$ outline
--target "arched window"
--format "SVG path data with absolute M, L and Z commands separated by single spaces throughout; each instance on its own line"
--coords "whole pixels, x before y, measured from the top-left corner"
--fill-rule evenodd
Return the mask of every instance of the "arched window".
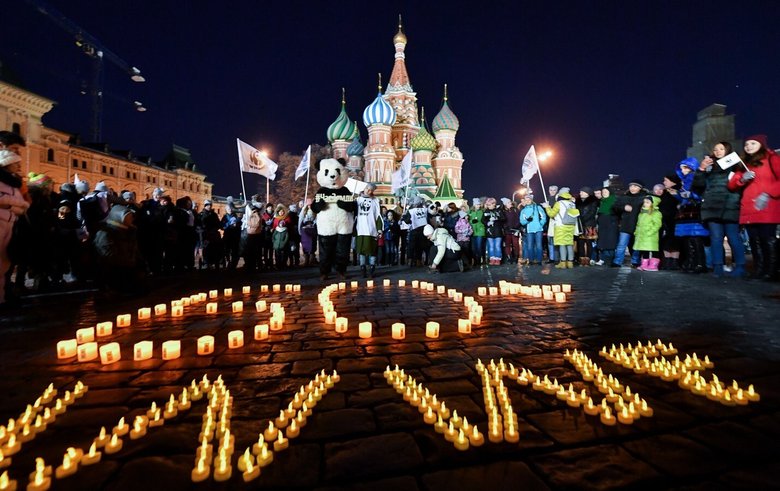
M 49 148 L 47 151 L 47 160 L 50 162 L 54 162 L 55 158 L 55 154 L 53 149 Z

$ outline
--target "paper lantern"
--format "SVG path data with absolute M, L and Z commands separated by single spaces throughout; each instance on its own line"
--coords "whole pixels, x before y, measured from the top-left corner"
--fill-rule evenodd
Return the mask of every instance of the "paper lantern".
M 153 341 L 140 341 L 142 342 L 135 343 L 133 352 L 135 361 L 141 361 L 146 360 L 151 358 L 153 353 Z
M 214 302 L 210 302 L 206 304 L 206 313 L 209 314 L 216 314 L 218 309 L 218 303 Z
M 358 334 L 360 338 L 370 338 L 372 335 L 372 322 L 361 322 L 358 327 Z
M 98 347 L 96 342 L 90 342 L 78 346 L 77 353 L 77 359 L 79 362 L 83 362 L 95 360 L 98 356 Z
M 267 308 L 267 302 L 264 300 L 260 300 L 255 303 L 257 312 L 262 312 L 266 310 Z
M 121 359 L 120 347 L 117 342 L 113 342 L 102 346 L 99 349 L 101 363 L 105 365 L 115 363 Z
M 405 287 L 406 285 L 406 280 L 398 280 L 398 286 L 401 287 Z
M 383 282 L 383 286 L 385 287 L 389 287 L 391 283 L 390 279 L 384 279 Z
M 91 342 L 95 340 L 95 330 L 92 326 L 88 328 L 84 328 L 76 330 L 76 339 L 78 344 L 85 344 L 83 343 Z
M 241 347 L 244 345 L 244 335 L 243 331 L 239 330 L 235 330 L 228 333 L 228 348 L 233 349 Z
M 209 297 L 210 299 L 214 299 L 218 298 L 218 290 L 210 290 L 209 293 Z
M 225 297 L 229 297 L 232 296 L 233 293 L 232 288 L 224 288 L 223 293 Z
M 249 286 L 243 286 L 242 289 L 242 293 L 245 294 L 249 294 L 251 291 L 251 287 Z
M 208 355 L 213 353 L 215 348 L 214 343 L 214 337 L 210 335 L 205 335 L 198 338 L 197 345 L 197 355 Z
M 78 344 L 76 339 L 69 339 L 57 342 L 57 355 L 58 359 L 70 358 L 77 355 L 78 348 Z
M 281 285 L 279 284 L 274 284 L 273 287 L 273 292 L 277 292 L 277 293 L 281 291 Z
M 459 319 L 458 322 L 458 332 L 461 333 L 468 334 L 466 333 L 471 333 L 471 322 L 467 319 Z
M 110 336 L 113 331 L 113 323 L 109 321 L 105 322 L 97 323 L 96 328 L 96 335 L 99 337 L 103 337 Z
M 179 358 L 181 354 L 181 340 L 169 340 L 162 343 L 162 360 L 170 360 Z
M 232 303 L 232 312 L 235 313 L 239 313 L 243 312 L 243 301 L 237 301 Z
M 131 322 L 131 315 L 129 314 L 121 314 L 117 316 L 116 323 L 117 327 L 129 327 Z
M 167 313 L 167 305 L 165 304 L 156 304 L 154 308 L 155 316 L 159 316 L 164 315 Z
M 145 307 L 138 309 L 138 319 L 141 320 L 147 320 L 151 318 L 151 308 Z
M 405 325 L 402 323 L 396 323 L 392 324 L 392 338 L 395 339 L 404 339 L 405 337 Z
M 348 321 L 346 317 L 337 317 L 335 321 L 335 331 L 338 333 L 343 333 L 347 332 L 348 328 Z
M 431 321 L 426 323 L 426 336 L 430 338 L 438 338 L 439 334 L 440 326 L 438 322 Z
M 182 317 L 183 317 L 184 313 L 184 307 L 181 305 L 176 305 L 178 306 L 173 306 L 171 309 L 171 317 L 175 318 Z
M 254 325 L 254 340 L 261 340 L 268 339 L 269 335 L 269 325 L 267 324 Z

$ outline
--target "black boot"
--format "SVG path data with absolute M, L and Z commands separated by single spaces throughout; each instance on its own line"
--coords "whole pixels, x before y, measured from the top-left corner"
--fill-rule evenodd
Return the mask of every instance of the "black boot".
M 374 278 L 375 270 L 375 265 L 371 265 L 369 271 L 369 278 L 373 279 Z
M 751 251 L 753 266 L 753 270 L 749 278 L 756 279 L 761 278 L 764 274 L 764 256 L 762 242 L 759 238 L 749 237 L 749 242 Z
M 706 259 L 706 255 L 704 245 L 704 241 L 702 237 L 695 237 L 692 241 L 694 245 L 696 253 L 695 255 L 694 270 L 695 273 L 707 273 Z
M 362 277 L 365 278 L 367 277 L 367 269 L 365 265 L 362 265 L 361 267 Z
M 765 245 L 764 250 L 765 267 L 764 274 L 761 278 L 770 281 L 778 279 L 778 240 L 775 236 L 767 239 L 762 239 Z

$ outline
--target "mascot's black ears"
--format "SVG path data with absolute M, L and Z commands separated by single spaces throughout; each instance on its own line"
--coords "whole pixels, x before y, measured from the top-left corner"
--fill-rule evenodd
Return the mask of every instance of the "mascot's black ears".
M 315 168 L 318 173 L 320 169 L 320 162 L 325 159 L 320 159 L 315 162 Z M 345 159 L 343 158 L 337 158 L 339 159 L 335 159 L 343 166 L 346 166 L 347 163 Z

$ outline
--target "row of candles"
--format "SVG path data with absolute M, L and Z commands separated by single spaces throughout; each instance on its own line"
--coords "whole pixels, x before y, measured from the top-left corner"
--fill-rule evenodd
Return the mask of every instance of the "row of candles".
M 478 287 L 477 292 L 478 296 L 497 296 L 499 295 L 503 297 L 517 295 L 521 295 L 536 298 L 540 298 L 558 303 L 565 303 L 567 298 L 567 294 L 572 292 L 571 284 L 541 285 L 531 285 L 529 286 L 511 282 L 505 280 L 501 280 L 498 287 Z
M 467 418 L 459 416 L 456 410 L 451 411 L 447 407 L 445 401 L 439 401 L 436 394 L 432 394 L 422 383 L 417 383 L 413 376 L 407 374 L 396 365 L 392 370 L 388 365 L 383 375 L 388 383 L 408 402 L 421 413 L 426 424 L 433 425 L 435 431 L 441 434 L 459 450 L 465 451 L 471 446 L 478 447 L 485 443 L 484 435 L 479 431 L 477 426 L 469 423 Z
M 67 408 L 86 393 L 89 388 L 79 380 L 74 386 L 72 391 L 66 390 L 61 398 L 56 398 L 58 392 L 51 383 L 36 400 L 33 404 L 28 404 L 24 412 L 16 419 L 9 419 L 8 424 L 0 427 L 0 469 L 5 469 L 11 466 L 13 456 L 21 450 L 22 444 L 30 441 L 46 430 L 48 425 L 54 422 L 58 416 L 66 412 Z M 32 491 L 44 491 L 51 486 L 51 466 L 46 466 L 42 458 L 36 458 L 36 471 L 30 474 L 28 489 Z M 11 480 L 6 469 L 0 475 L 0 490 L 15 490 L 17 485 L 15 480 Z M 82 456 L 75 449 L 69 448 L 62 465 L 68 465 L 69 459 Z M 63 472 L 60 465 L 55 472 L 58 479 Z
M 608 351 L 605 345 L 599 353 L 602 357 L 632 370 L 636 373 L 645 373 L 668 382 L 677 381 L 678 386 L 691 392 L 727 406 L 744 405 L 759 401 L 760 397 L 751 383 L 747 388 L 741 387 L 737 381 L 733 380 L 731 386 L 721 382 L 716 374 L 712 374 L 712 378 L 708 381 L 700 372 L 714 368 L 714 364 L 707 355 L 700 359 L 697 354 L 687 355 L 681 360 L 672 344 L 666 345 L 659 340 L 654 344 L 649 340 L 646 344 L 638 343 L 634 347 L 630 343 L 625 347 L 621 344 L 617 347 L 613 344 Z M 665 358 L 672 355 L 676 355 L 673 360 Z
M 78 330 L 76 339 L 62 340 L 57 343 L 57 355 L 59 359 L 67 359 L 75 356 L 79 362 L 87 362 L 95 360 L 99 357 L 102 364 L 110 364 L 121 360 L 121 350 L 118 342 L 112 342 L 99 346 L 95 339 L 95 329 L 91 327 Z M 285 310 L 280 303 L 270 303 L 271 317 L 268 324 L 259 324 L 254 326 L 254 340 L 268 340 L 269 331 L 278 331 L 282 329 L 286 316 Z M 147 360 L 153 358 L 154 341 L 146 340 L 135 343 L 133 347 L 133 361 L 139 361 Z M 163 360 L 173 360 L 181 357 L 181 340 L 169 340 L 163 342 L 161 346 L 161 356 Z M 211 335 L 205 335 L 197 338 L 197 355 L 209 355 L 214 353 L 215 347 L 215 337 Z M 228 349 L 234 349 L 244 346 L 244 330 L 234 330 L 227 333 Z M 265 311 L 267 307 L 265 300 L 259 300 L 256 307 L 259 312 Z
M 502 358 L 497 366 L 492 359 L 487 367 L 479 359 L 476 368 L 482 380 L 484 406 L 487 412 L 489 429 L 488 438 L 492 442 L 497 443 L 504 441 L 511 443 L 519 442 L 518 418 L 511 404 L 508 391 L 503 382 L 503 376 L 510 373 Z M 513 365 L 510 372 L 516 372 Z

